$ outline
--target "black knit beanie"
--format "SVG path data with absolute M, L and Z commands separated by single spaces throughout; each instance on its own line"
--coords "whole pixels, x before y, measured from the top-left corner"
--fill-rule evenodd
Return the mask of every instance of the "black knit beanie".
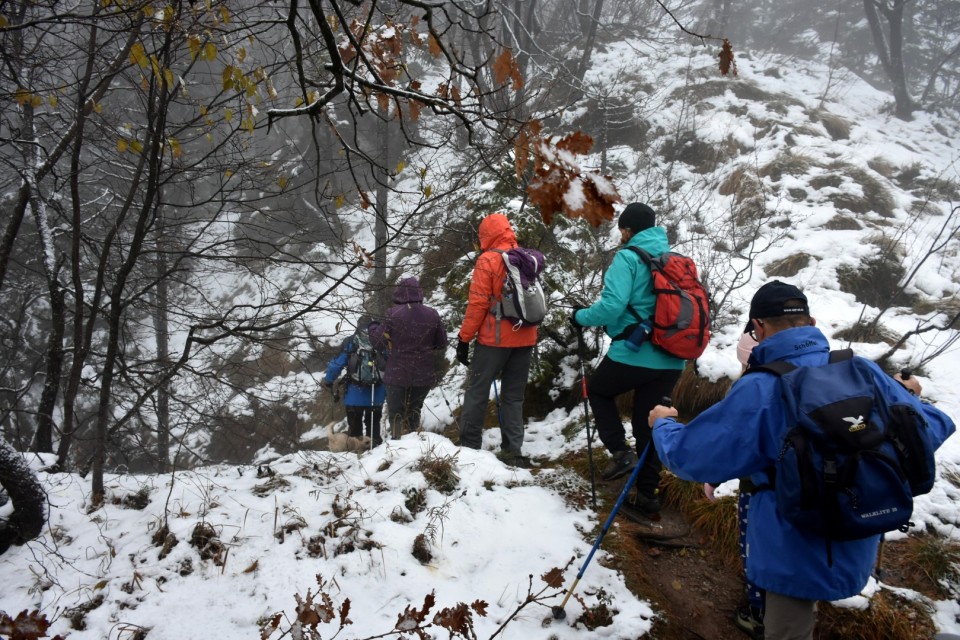
M 647 205 L 642 203 L 630 203 L 619 216 L 618 227 L 622 229 L 626 228 L 636 233 L 655 226 L 655 213 L 653 209 Z

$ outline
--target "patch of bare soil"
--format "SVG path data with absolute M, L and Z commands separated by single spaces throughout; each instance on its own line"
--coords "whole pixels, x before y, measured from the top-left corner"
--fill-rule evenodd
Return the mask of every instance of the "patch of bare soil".
M 743 578 L 739 567 L 725 564 L 704 539 L 681 514 L 665 506 L 659 521 L 632 521 L 620 513 L 601 545 L 616 557 L 615 566 L 624 574 L 627 585 L 637 596 L 650 602 L 659 615 L 648 638 L 659 640 L 747 640 L 749 636 L 733 624 L 733 616 L 743 597 Z M 622 485 L 612 482 L 610 487 L 598 485 L 598 493 L 602 493 L 606 508 L 601 507 L 601 514 L 608 514 Z

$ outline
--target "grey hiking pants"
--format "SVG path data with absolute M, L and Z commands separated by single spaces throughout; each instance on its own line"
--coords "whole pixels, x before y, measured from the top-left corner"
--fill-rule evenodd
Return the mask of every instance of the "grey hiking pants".
M 532 355 L 534 347 L 492 347 L 476 343 L 470 364 L 460 426 L 460 445 L 479 450 L 482 444 L 482 429 L 489 400 L 492 382 L 500 376 L 498 414 L 502 437 L 501 451 L 520 455 L 522 446 L 524 430 L 522 409 Z
M 767 591 L 764 618 L 764 640 L 812 640 L 816 619 L 816 602 L 792 597 Z

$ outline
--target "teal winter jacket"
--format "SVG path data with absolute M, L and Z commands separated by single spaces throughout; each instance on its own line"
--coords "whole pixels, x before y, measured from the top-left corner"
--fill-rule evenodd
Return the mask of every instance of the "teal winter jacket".
M 655 301 L 650 270 L 635 252 L 622 249 L 616 253 L 604 277 L 604 284 L 600 298 L 595 304 L 576 313 L 576 321 L 583 326 L 603 326 L 608 336 L 615 337 L 637 321 L 628 309 L 628 304 L 643 318 L 651 317 L 654 309 Z M 644 343 L 637 351 L 630 349 L 624 340 L 613 340 L 607 355 L 610 359 L 623 364 L 653 369 L 683 369 L 686 361 L 667 354 L 649 342 Z M 635 234 L 624 247 L 635 246 L 656 257 L 670 250 L 665 229 L 661 227 L 652 227 Z

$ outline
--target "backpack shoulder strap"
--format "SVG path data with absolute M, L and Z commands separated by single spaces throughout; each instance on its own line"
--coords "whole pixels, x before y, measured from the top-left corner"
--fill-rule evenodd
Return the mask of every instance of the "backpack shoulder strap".
M 854 355 L 852 348 L 844 348 L 846 349 L 834 350 L 830 351 L 828 363 L 833 363 L 852 359 Z
M 651 269 L 655 268 L 655 261 L 652 255 L 643 249 L 639 247 L 631 245 L 624 248 L 631 251 L 639 256 L 646 266 Z
M 751 366 L 744 373 L 744 375 L 762 372 L 770 373 L 779 377 L 784 375 L 796 369 L 796 365 L 790 363 L 782 360 Z
M 782 376 L 796 369 L 797 366 L 783 360 L 779 360 L 763 364 L 752 366 L 743 373 L 745 374 L 763 372 L 767 372 L 778 376 Z M 853 357 L 853 350 L 849 348 L 830 351 L 828 363 L 834 363 L 852 359 Z

